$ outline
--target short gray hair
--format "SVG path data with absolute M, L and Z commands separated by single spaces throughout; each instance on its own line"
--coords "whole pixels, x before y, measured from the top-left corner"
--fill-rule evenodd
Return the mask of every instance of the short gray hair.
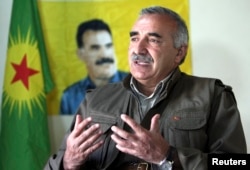
M 174 46 L 175 48 L 179 48 L 182 46 L 187 46 L 188 44 L 189 39 L 188 30 L 185 22 L 181 17 L 181 16 L 172 10 L 170 9 L 159 6 L 154 6 L 146 8 L 145 8 L 141 10 L 139 14 L 140 16 L 148 14 L 160 14 L 167 15 L 173 19 L 175 21 L 176 21 L 177 26 L 177 30 L 173 36 Z

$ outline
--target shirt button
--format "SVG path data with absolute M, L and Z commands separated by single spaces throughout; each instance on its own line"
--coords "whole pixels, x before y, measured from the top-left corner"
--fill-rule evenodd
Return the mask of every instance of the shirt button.
M 182 117 L 177 116 L 173 116 L 173 120 L 177 121 L 182 119 L 180 118 Z

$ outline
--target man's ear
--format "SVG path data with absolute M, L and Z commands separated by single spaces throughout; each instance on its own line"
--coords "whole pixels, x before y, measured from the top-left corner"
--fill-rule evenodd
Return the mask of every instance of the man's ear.
M 79 59 L 85 61 L 85 56 L 84 58 L 85 54 L 84 55 L 85 52 L 83 48 L 80 48 L 76 50 L 77 55 Z
M 185 57 L 186 56 L 188 47 L 186 46 L 182 46 L 179 48 L 178 49 L 175 60 L 177 63 L 181 63 Z

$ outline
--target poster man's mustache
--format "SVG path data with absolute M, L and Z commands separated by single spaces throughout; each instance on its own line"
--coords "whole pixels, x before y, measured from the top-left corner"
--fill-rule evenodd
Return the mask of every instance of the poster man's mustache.
M 114 59 L 112 58 L 102 58 L 96 61 L 96 65 L 101 65 L 107 63 L 114 63 Z

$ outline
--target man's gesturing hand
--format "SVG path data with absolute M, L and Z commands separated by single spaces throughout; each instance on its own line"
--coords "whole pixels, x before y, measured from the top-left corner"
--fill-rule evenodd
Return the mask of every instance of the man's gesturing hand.
M 117 145 L 116 146 L 120 151 L 137 157 L 151 163 L 157 164 L 165 158 L 169 145 L 167 141 L 163 138 L 160 132 L 159 122 L 160 116 L 159 114 L 154 115 L 151 120 L 151 124 L 150 129 L 149 131 L 137 123 L 131 118 L 128 116 L 124 114 L 121 115 L 122 120 L 130 126 L 133 131 L 133 133 L 131 133 L 127 132 L 122 129 L 121 129 L 116 126 L 114 126 L 111 128 L 114 133 L 111 136 L 114 141 Z
M 91 125 L 91 123 L 92 119 L 90 117 L 85 119 L 84 119 L 79 115 L 77 115 L 75 125 L 73 130 L 69 136 L 68 135 L 67 142 L 66 150 L 65 152 L 63 162 L 64 160 L 64 169 L 76 169 L 80 167 L 85 161 L 89 154 L 90 154 L 100 147 L 102 145 L 103 141 L 98 141 L 99 138 L 102 134 L 100 127 L 100 125 L 98 124 Z

